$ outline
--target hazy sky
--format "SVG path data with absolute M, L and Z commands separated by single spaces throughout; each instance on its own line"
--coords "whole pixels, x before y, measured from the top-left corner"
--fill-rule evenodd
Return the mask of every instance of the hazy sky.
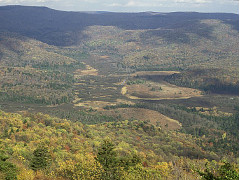
M 152 11 L 161 12 L 184 11 L 210 12 L 225 12 L 238 13 L 239 9 L 239 4 L 238 0 L 0 0 L 0 6 L 7 5 L 21 5 L 42 6 L 46 6 L 51 8 L 60 10 L 77 11 L 100 11 L 129 12 Z

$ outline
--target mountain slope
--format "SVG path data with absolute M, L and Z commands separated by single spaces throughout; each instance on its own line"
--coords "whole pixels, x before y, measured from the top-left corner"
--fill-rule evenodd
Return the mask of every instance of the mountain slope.
M 73 96 L 72 85 L 74 80 L 71 72 L 75 69 L 84 68 L 83 64 L 77 60 L 64 55 L 64 51 L 60 55 L 58 48 L 53 47 L 39 41 L 29 38 L 10 33 L 0 33 L 0 70 L 1 74 L 0 79 L 0 92 L 2 101 L 12 101 L 31 102 L 48 104 L 52 104 L 64 102 L 69 102 Z
M 84 37 L 81 34 L 82 30 L 89 26 L 97 25 L 104 26 L 115 26 L 119 28 L 128 30 L 147 29 L 152 29 L 161 28 L 172 29 L 185 27 L 186 28 L 193 28 L 198 26 L 200 20 L 207 19 L 216 19 L 224 21 L 225 23 L 232 24 L 236 30 L 238 27 L 238 15 L 234 14 L 220 13 L 168 13 L 161 14 L 147 13 L 116 13 L 104 12 L 95 14 L 79 12 L 70 12 L 58 11 L 43 7 L 8 6 L 0 7 L 0 31 L 7 31 L 19 33 L 25 36 L 31 37 L 47 43 L 61 46 L 78 44 Z

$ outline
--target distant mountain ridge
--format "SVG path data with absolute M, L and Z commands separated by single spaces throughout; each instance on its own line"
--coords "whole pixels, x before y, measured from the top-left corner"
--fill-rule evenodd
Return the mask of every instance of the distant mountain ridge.
M 0 9 L 0 31 L 6 32 L 12 32 L 21 34 L 21 35 L 36 39 L 49 44 L 60 46 L 64 46 L 75 45 L 80 39 L 76 40 L 76 36 L 83 31 L 86 27 L 95 25 L 106 26 L 115 26 L 127 30 L 147 29 L 168 28 L 166 29 L 186 28 L 190 27 L 194 24 L 198 24 L 200 20 L 207 19 L 216 19 L 232 25 L 234 29 L 238 29 L 238 21 L 239 17 L 237 14 L 225 13 L 207 13 L 187 12 L 159 13 L 139 12 L 141 13 L 124 13 L 102 12 L 88 13 L 90 12 L 70 12 L 55 10 L 45 7 L 17 6 L 2 6 Z

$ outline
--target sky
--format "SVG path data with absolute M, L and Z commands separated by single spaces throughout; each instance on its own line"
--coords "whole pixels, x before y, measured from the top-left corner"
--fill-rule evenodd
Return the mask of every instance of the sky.
M 239 14 L 239 0 L 0 0 L 0 6 L 9 5 L 17 5 L 40 6 L 46 6 L 53 9 L 71 11 L 100 11 L 123 12 L 143 12 L 147 11 L 162 12 L 191 11 L 202 12 L 222 12 L 235 13 Z

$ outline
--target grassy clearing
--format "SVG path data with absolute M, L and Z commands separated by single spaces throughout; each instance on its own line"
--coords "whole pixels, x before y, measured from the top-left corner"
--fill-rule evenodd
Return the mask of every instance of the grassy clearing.
M 161 76 L 159 75 L 165 76 L 174 74 L 181 73 L 178 71 L 140 71 L 136 72 L 130 75 L 133 76 L 144 76 L 149 75 L 147 76 L 158 75 Z
M 122 88 L 121 93 L 127 97 L 131 99 L 153 100 L 172 99 L 188 99 L 188 98 L 201 96 L 201 91 L 195 89 L 189 88 L 180 87 L 170 84 L 166 82 L 163 81 L 159 83 L 151 82 L 149 82 L 145 84 L 139 84 L 127 85 Z
M 121 90 L 121 94 L 124 95 L 127 93 L 127 87 L 125 85 Z
M 120 104 L 127 104 L 132 105 L 136 104 L 134 103 L 133 102 L 122 99 L 115 99 L 117 100 L 113 102 L 103 101 L 88 101 L 78 102 L 77 104 L 76 100 L 74 106 L 77 107 L 83 107 L 89 109 L 99 110 L 103 110 L 104 107 L 109 106 L 114 106 Z
M 83 69 L 77 69 L 74 73 L 74 77 L 77 78 L 83 76 L 92 75 L 93 76 L 97 76 L 98 75 L 98 71 L 99 70 L 95 69 L 89 65 L 86 65 L 86 69 L 82 70 Z
M 113 106 L 117 104 L 115 103 L 108 102 L 102 101 L 84 101 L 77 104 L 74 104 L 74 106 L 80 107 L 84 107 L 88 109 L 100 110 L 101 109 L 106 106 Z

